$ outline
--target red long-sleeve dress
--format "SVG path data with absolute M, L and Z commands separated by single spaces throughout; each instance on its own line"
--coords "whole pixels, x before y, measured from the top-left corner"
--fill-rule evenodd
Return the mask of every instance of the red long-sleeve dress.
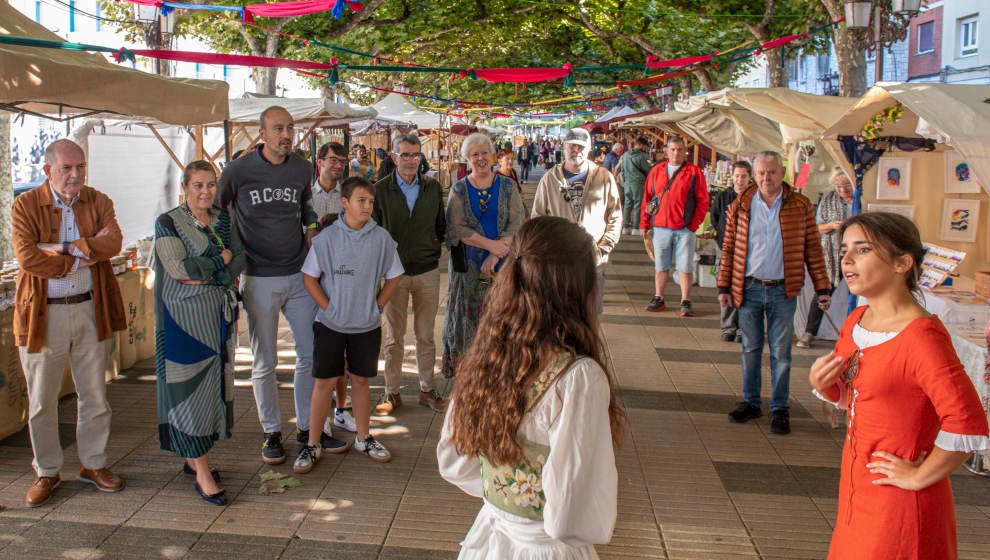
M 951 486 L 948 477 L 920 491 L 910 491 L 887 485 L 875 485 L 871 482 L 884 476 L 870 473 L 866 466 L 875 451 L 884 451 L 905 459 L 916 460 L 922 452 L 931 452 L 941 431 L 940 447 L 946 448 L 942 441 L 956 440 L 955 447 L 966 445 L 959 440 L 982 442 L 988 433 L 987 418 L 976 391 L 953 349 L 949 334 L 937 317 L 915 319 L 891 340 L 860 350 L 853 341 L 853 330 L 867 308 L 861 306 L 849 316 L 842 328 L 836 350 L 842 357 L 851 358 L 859 351 L 858 366 L 846 392 L 849 410 L 847 432 L 842 458 L 838 513 L 828 558 L 832 560 L 955 560 L 957 556 L 956 524 Z

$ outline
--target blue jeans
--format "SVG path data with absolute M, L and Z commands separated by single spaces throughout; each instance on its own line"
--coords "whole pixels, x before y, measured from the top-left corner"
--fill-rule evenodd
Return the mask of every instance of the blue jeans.
M 786 298 L 784 285 L 767 287 L 746 279 L 742 306 L 738 310 L 739 329 L 742 334 L 742 353 L 743 399 L 758 408 L 761 403 L 761 364 L 765 331 L 769 336 L 771 378 L 772 384 L 771 411 L 788 409 L 789 381 L 791 358 L 791 342 L 794 328 L 793 324 L 797 297 Z

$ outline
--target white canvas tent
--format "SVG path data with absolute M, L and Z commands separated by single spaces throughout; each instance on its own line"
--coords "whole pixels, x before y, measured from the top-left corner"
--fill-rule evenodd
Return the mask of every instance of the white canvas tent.
M 621 106 L 615 106 L 607 112 L 594 120 L 593 122 L 600 123 L 614 119 L 634 114 L 637 112 L 627 105 L 623 105 Z
M 842 135 L 855 135 L 861 132 L 868 120 L 879 112 L 900 102 L 905 108 L 903 115 L 897 122 L 884 127 L 883 136 L 921 137 L 935 139 L 940 143 L 949 145 L 962 154 L 986 192 L 990 193 L 990 105 L 990 87 L 982 85 L 971 85 L 928 83 L 882 83 L 870 89 L 823 133 L 829 147 L 847 168 L 852 169 L 839 154 L 836 138 Z
M 138 116 L 159 122 L 180 125 L 191 125 L 224 120 L 227 116 L 228 85 L 222 81 L 166 78 L 111 63 L 102 55 L 76 51 L 2 44 L 0 48 L 0 110 L 64 118 L 91 116 L 115 117 Z M 0 2 L 0 34 L 56 41 L 63 39 L 19 12 L 6 2 Z
M 271 106 L 277 105 L 286 109 L 292 116 L 296 124 L 311 124 L 317 122 L 322 126 L 336 126 L 377 117 L 378 112 L 371 107 L 355 108 L 345 104 L 334 103 L 324 98 L 278 98 L 256 97 L 251 96 L 239 99 L 229 99 L 230 114 L 229 121 L 233 124 L 257 124 L 262 111 Z
M 441 128 L 441 117 L 437 114 L 422 110 L 407 100 L 405 96 L 390 92 L 386 97 L 371 106 L 380 116 L 401 121 L 412 123 L 421 130 Z

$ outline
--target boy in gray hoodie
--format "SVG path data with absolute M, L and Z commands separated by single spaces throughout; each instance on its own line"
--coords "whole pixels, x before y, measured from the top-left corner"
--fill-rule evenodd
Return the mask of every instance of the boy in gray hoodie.
M 381 310 L 393 294 L 404 271 L 397 252 L 397 245 L 388 232 L 376 224 L 370 216 L 374 206 L 375 188 L 367 179 L 352 176 L 341 184 L 341 201 L 344 211 L 339 218 L 315 237 L 302 268 L 304 286 L 319 307 L 313 327 L 314 337 L 313 375 L 316 379 L 310 407 L 312 425 L 322 426 L 329 412 L 329 394 L 339 376 L 349 373 L 352 386 L 351 399 L 357 430 L 354 448 L 380 463 L 392 460 L 389 451 L 369 433 L 370 417 L 370 379 L 377 376 L 378 358 L 382 338 Z M 302 448 L 294 465 L 294 472 L 305 473 L 311 471 L 327 446 L 321 444 L 319 435 L 310 435 L 310 441 Z M 348 445 L 329 447 L 332 452 L 345 452 Z M 378 290 L 382 277 L 385 281 L 384 288 Z

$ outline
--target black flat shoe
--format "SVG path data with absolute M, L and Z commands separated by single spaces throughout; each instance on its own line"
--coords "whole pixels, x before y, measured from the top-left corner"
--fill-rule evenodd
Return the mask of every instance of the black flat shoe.
M 209 495 L 204 492 L 198 483 L 194 483 L 194 487 L 204 501 L 212 505 L 221 506 L 227 505 L 227 498 L 224 490 L 221 490 L 215 494 Z
M 183 474 L 191 476 L 196 476 L 196 471 L 187 463 L 183 463 Z M 215 468 L 211 466 L 210 471 L 213 479 L 216 483 L 220 483 L 221 479 L 220 472 Z

